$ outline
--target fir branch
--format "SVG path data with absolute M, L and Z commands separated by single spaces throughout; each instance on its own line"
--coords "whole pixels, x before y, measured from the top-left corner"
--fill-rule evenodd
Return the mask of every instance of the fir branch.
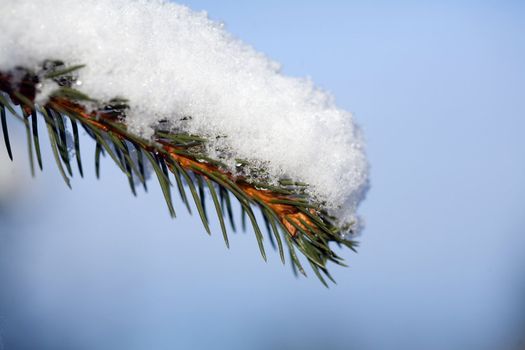
M 288 249 L 293 270 L 306 274 L 296 253 L 296 248 L 305 256 L 319 280 L 327 286 L 324 276 L 333 281 L 326 267 L 328 261 L 344 266 L 341 258 L 334 253 L 329 244 L 333 242 L 355 250 L 356 243 L 343 237 L 341 230 L 313 199 L 303 195 L 306 184 L 287 179 L 281 179 L 278 185 L 251 182 L 248 178 L 232 174 L 219 161 L 209 158 L 203 150 L 206 140 L 202 137 L 175 130 L 167 130 L 159 125 L 151 139 L 146 139 L 129 131 L 125 123 L 127 106 L 125 100 L 117 99 L 102 104 L 74 88 L 75 74 L 83 65 L 67 67 L 60 61 L 45 61 L 41 71 L 35 72 L 20 67 L 13 72 L 0 72 L 0 115 L 5 144 L 9 157 L 13 159 L 8 130 L 6 109 L 15 117 L 23 121 L 26 129 L 30 162 L 34 174 L 33 147 L 39 168 L 43 169 L 38 131 L 38 119 L 43 118 L 47 128 L 54 157 L 61 175 L 67 185 L 71 187 L 69 178 L 73 175 L 67 137 L 68 119 L 73 133 L 73 144 L 79 175 L 84 176 L 79 143 L 78 123 L 82 126 L 96 143 L 95 156 L 95 167 L 97 178 L 100 174 L 100 155 L 108 154 L 128 179 L 132 193 L 136 195 L 136 178 L 147 190 L 144 162 L 150 162 L 158 180 L 171 217 L 176 215 L 171 194 L 172 182 L 169 177 L 174 178 L 182 201 L 191 213 L 188 197 L 192 199 L 205 229 L 210 234 L 208 215 L 205 204 L 206 191 L 211 197 L 226 246 L 230 247 L 225 221 L 227 215 L 232 229 L 236 230 L 230 194 L 240 203 L 243 231 L 247 216 L 251 224 L 262 256 L 266 260 L 263 234 L 253 209 L 259 208 L 265 223 L 269 239 L 279 252 L 281 260 L 285 262 L 285 244 Z M 53 80 L 59 87 L 42 106 L 34 102 L 39 84 L 47 80 Z M 94 102 L 101 108 L 89 112 L 81 103 L 86 101 Z M 239 159 L 239 166 L 249 166 L 248 162 Z M 190 197 L 186 194 L 184 182 L 191 193 Z M 131 156 L 131 148 L 137 153 L 136 157 Z M 22 117 L 16 112 L 16 105 L 21 111 Z

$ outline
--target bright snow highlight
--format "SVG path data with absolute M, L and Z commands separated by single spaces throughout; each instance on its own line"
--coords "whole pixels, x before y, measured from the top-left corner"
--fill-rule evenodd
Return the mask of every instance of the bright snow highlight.
M 209 138 L 211 149 L 222 149 L 221 154 L 233 168 L 235 158 L 242 158 L 267 169 L 272 178 L 287 177 L 310 184 L 309 191 L 343 222 L 355 221 L 355 212 L 367 186 L 367 163 L 359 130 L 353 123 L 351 114 L 336 107 L 331 96 L 315 87 L 309 80 L 287 77 L 279 72 L 279 65 L 227 33 L 221 25 L 208 19 L 206 13 L 194 12 L 186 7 L 160 0 L 101 0 L 97 1 L 59 0 L 3 0 L 0 16 L 0 70 L 8 70 L 17 65 L 32 68 L 39 67 L 44 59 L 57 59 L 72 64 L 87 64 L 80 72 L 81 90 L 99 101 L 120 97 L 128 99 L 131 107 L 127 123 L 133 129 L 147 135 L 158 120 L 168 119 L 177 127 Z M 180 121 L 189 115 L 192 119 Z

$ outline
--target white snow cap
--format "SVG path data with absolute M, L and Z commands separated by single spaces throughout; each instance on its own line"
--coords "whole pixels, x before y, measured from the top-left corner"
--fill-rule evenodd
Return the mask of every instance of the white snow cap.
M 274 179 L 286 177 L 309 184 L 309 194 L 326 203 L 325 208 L 338 217 L 341 224 L 355 221 L 355 212 L 366 191 L 368 180 L 368 166 L 359 129 L 354 124 L 350 113 L 336 107 L 331 95 L 315 87 L 310 80 L 283 76 L 278 64 L 226 32 L 221 24 L 211 21 L 204 12 L 195 12 L 187 7 L 162 0 L 1 0 L 0 27 L 0 70 L 8 70 L 16 66 L 39 67 L 45 59 L 55 59 L 71 64 L 87 64 L 79 72 L 80 90 L 95 99 L 104 101 L 116 97 L 128 98 L 131 109 L 127 121 L 130 128 L 148 135 L 158 120 L 166 119 L 185 131 L 209 137 L 212 148 L 227 149 L 229 165 L 238 157 L 264 167 Z M 181 121 L 184 116 L 191 116 L 191 120 Z

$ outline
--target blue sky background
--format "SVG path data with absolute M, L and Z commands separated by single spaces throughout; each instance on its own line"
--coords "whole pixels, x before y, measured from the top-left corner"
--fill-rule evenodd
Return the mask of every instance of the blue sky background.
M 16 145 L 14 164 L 1 161 L 1 172 L 12 174 L 28 191 L 14 191 L 0 200 L 0 349 L 54 348 L 61 349 L 517 349 L 525 334 L 525 214 L 523 202 L 525 195 L 525 6 L 517 1 L 471 2 L 461 1 L 396 2 L 306 1 L 222 2 L 197 0 L 184 2 L 195 10 L 206 9 L 212 18 L 223 21 L 232 33 L 282 63 L 285 74 L 310 77 L 320 86 L 331 91 L 340 106 L 352 111 L 364 130 L 371 167 L 371 189 L 360 211 L 367 221 L 358 254 L 341 251 L 351 267 L 331 269 L 339 285 L 326 289 L 314 278 L 294 279 L 289 266 L 283 267 L 274 252 L 264 264 L 252 233 L 230 235 L 231 249 L 226 249 L 216 222 L 213 237 L 206 236 L 197 218 L 190 218 L 178 202 L 178 219 L 172 221 L 163 205 L 162 193 L 151 180 L 149 193 L 133 198 L 124 177 L 108 159 L 102 163 L 102 180 L 95 180 L 91 142 L 85 137 L 82 144 L 87 178 L 73 180 L 73 192 L 62 184 L 47 144 L 43 144 L 45 171 L 34 180 L 28 179 L 22 130 L 11 122 Z

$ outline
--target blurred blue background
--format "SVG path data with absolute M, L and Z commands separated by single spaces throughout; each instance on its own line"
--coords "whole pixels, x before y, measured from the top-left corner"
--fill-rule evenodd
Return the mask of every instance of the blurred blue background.
M 72 192 L 61 181 L 48 144 L 44 144 L 44 171 L 33 180 L 29 178 L 23 130 L 10 119 L 15 146 L 15 163 L 8 162 L 3 148 L 0 155 L 0 349 L 478 349 L 523 349 L 525 336 L 525 211 L 523 201 L 525 197 L 525 5 L 518 1 L 429 1 L 425 2 L 277 1 L 252 2 L 196 0 L 184 2 L 195 10 L 207 10 L 213 19 L 224 21 L 230 32 L 282 63 L 285 74 L 311 77 L 318 85 L 332 92 L 340 106 L 352 111 L 365 133 L 371 168 L 371 189 L 360 210 L 367 223 L 358 253 L 341 251 L 351 268 L 331 268 L 338 284 L 326 290 L 314 277 L 294 279 L 289 266 L 282 267 L 276 253 L 270 255 L 268 264 L 261 260 L 253 233 L 230 235 L 231 249 L 226 250 L 216 221 L 212 237 L 206 236 L 197 217 L 190 218 L 179 201 L 177 220 L 170 219 L 157 184 L 150 180 L 150 192 L 133 199 L 124 177 L 107 158 L 102 164 L 102 179 L 97 182 L 92 164 L 93 145 L 86 135 L 82 140 L 86 179 L 74 178 Z

